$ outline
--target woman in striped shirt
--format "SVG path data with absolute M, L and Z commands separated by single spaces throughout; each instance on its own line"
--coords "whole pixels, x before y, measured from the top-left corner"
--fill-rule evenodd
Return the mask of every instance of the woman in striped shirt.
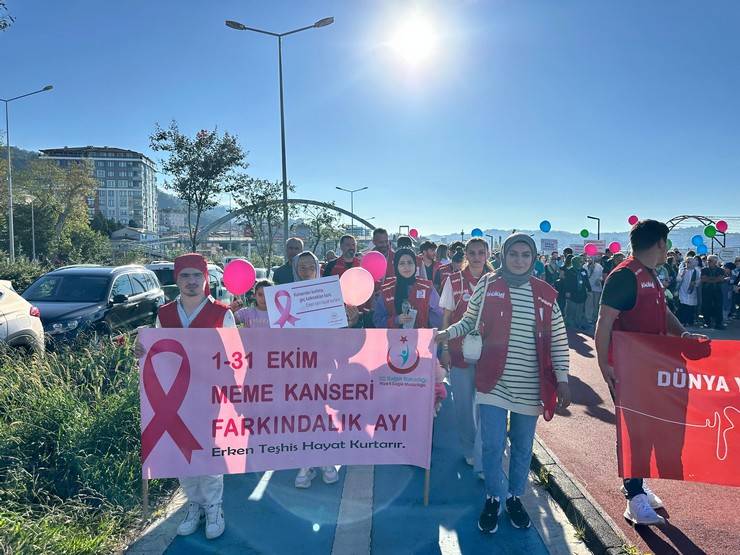
M 493 534 L 497 529 L 499 515 L 502 509 L 501 498 L 505 493 L 502 460 L 507 434 L 507 418 L 509 422 L 508 436 L 511 443 L 508 493 L 505 497 L 505 505 L 513 526 L 527 529 L 531 522 L 519 499 L 526 485 L 536 424 L 541 413 L 547 421 L 552 418 L 555 407 L 565 408 L 571 403 L 568 382 L 569 357 L 567 337 L 561 313 L 557 304 L 557 292 L 545 282 L 532 276 L 536 255 L 536 247 L 530 236 L 519 233 L 511 236 L 504 242 L 502 267 L 479 281 L 468 303 L 467 309 L 461 320 L 437 334 L 437 341 L 445 346 L 449 340 L 471 333 L 479 320 L 479 331 L 483 341 L 481 356 L 476 365 L 476 405 L 478 410 L 483 448 L 483 464 L 487 496 L 478 524 L 481 531 Z

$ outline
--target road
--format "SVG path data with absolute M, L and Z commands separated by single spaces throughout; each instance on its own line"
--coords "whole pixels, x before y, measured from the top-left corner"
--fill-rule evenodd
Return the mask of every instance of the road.
M 202 528 L 190 537 L 174 537 L 174 529 L 182 518 L 182 510 L 154 523 L 128 551 L 129 555 L 213 553 L 316 554 L 441 554 L 446 555 L 492 553 L 507 555 L 584 555 L 588 552 L 563 513 L 545 491 L 533 485 L 522 499 L 534 524 L 527 530 L 514 529 L 505 516 L 501 517 L 498 531 L 493 535 L 482 534 L 477 528 L 477 519 L 483 503 L 483 484 L 463 460 L 454 427 L 451 401 L 448 396 L 435 422 L 429 507 L 423 505 L 424 470 L 409 466 L 356 466 L 341 469 L 339 483 L 327 486 L 317 477 L 309 490 L 297 490 L 293 485 L 295 471 L 225 475 L 224 508 L 227 531 L 214 541 L 205 540 Z

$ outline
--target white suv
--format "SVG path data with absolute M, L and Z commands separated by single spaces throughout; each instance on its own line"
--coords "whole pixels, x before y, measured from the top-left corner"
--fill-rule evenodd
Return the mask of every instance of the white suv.
M 0 279 L 0 341 L 4 342 L 13 347 L 20 347 L 38 353 L 43 353 L 45 349 L 43 326 L 41 322 L 39 309 L 31 304 L 15 292 L 10 281 Z

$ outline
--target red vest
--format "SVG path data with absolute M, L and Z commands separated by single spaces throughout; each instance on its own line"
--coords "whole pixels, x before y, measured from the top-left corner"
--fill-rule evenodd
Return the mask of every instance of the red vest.
M 461 320 L 467 308 L 470 297 L 480 278 L 474 278 L 467 267 L 464 271 L 452 273 L 449 277 L 450 284 L 452 289 L 453 299 L 455 306 L 450 322 L 454 323 Z M 459 368 L 467 368 L 468 366 L 463 357 L 462 352 L 462 337 L 459 337 L 449 340 L 449 350 L 452 366 Z
M 452 262 L 443 265 L 439 265 L 436 271 L 439 275 L 439 288 L 441 288 L 437 291 L 441 294 L 442 290 L 447 279 L 449 277 L 455 273 L 452 266 Z
M 394 260 L 395 253 L 389 246 L 388 248 L 387 265 L 385 277 L 386 279 L 395 277 Z
M 613 329 L 617 330 L 665 335 L 667 331 L 666 312 L 666 304 L 663 286 L 652 271 L 635 258 L 629 257 L 616 267 L 614 271 L 624 268 L 627 268 L 634 273 L 637 281 L 637 293 L 635 305 L 631 310 L 621 312 L 614 324 Z
M 489 278 L 483 303 L 480 324 L 480 331 L 483 341 L 482 354 L 476 366 L 476 387 L 479 392 L 488 393 L 492 391 L 504 371 L 509 342 L 512 316 L 512 306 L 509 287 L 503 278 Z M 556 391 L 557 383 L 551 360 L 552 309 L 557 300 L 557 291 L 544 281 L 530 276 L 535 314 L 535 340 L 540 378 L 540 393 L 543 406 L 543 418 L 548 421 L 553 417 L 557 399 Z
M 341 277 L 346 270 L 352 267 L 360 267 L 361 262 L 359 258 L 354 257 L 350 264 L 343 257 L 339 257 L 333 265 L 330 275 L 336 275 Z M 323 270 L 322 273 L 323 276 Z
M 417 312 L 414 328 L 428 328 L 429 308 L 432 285 L 431 281 L 417 277 L 414 285 L 409 288 L 408 295 L 408 302 Z M 398 328 L 398 324 L 395 322 L 396 312 L 395 305 L 396 277 L 385 280 L 381 288 L 381 292 L 388 316 L 387 323 L 387 328 Z
M 229 310 L 229 307 L 222 303 L 209 298 L 204 306 L 189 326 L 191 328 L 216 328 L 223 327 L 224 314 Z M 159 321 L 162 328 L 183 328 L 177 309 L 177 301 L 172 301 L 159 308 L 158 315 Z

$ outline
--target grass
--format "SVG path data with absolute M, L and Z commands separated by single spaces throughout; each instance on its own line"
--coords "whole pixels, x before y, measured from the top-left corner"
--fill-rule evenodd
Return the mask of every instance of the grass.
M 535 484 L 543 488 L 543 489 L 547 489 L 549 485 L 549 480 L 552 473 L 543 465 L 534 476 L 534 480 Z
M 141 492 L 138 373 L 130 345 L 116 346 L 104 342 L 94 348 L 79 348 L 30 357 L 11 351 L 0 351 L 0 553 L 46 553 L 77 554 L 113 552 L 140 517 Z M 174 480 L 150 481 L 150 494 L 155 502 L 174 488 Z

